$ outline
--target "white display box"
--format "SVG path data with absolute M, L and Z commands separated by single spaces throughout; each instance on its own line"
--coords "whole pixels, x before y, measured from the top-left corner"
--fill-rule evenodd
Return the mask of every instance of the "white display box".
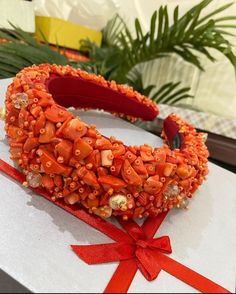
M 71 249 L 70 244 L 92 244 L 113 242 L 109 238 L 53 204 L 0 173 L 0 268 L 8 277 L 16 280 L 18 284 L 33 292 L 85 293 L 96 292 L 103 292 L 118 264 L 117 262 L 97 265 L 86 265 Z M 170 235 L 173 252 L 171 257 L 224 287 L 230 291 L 235 293 L 236 269 L 236 175 L 213 164 L 209 163 L 210 172 L 206 182 L 199 189 L 190 203 L 188 210 L 171 210 L 158 231 L 156 236 Z M 105 113 L 88 112 L 80 113 L 82 119 L 89 123 L 95 123 L 100 131 L 106 135 L 115 135 L 129 145 L 148 143 L 153 146 L 158 146 L 162 144 L 161 139 L 149 133 L 130 124 Z M 197 291 L 163 271 L 154 282 L 148 282 L 138 271 L 129 289 L 129 292 L 155 293 L 180 292 L 192 293 Z M 9 157 L 8 146 L 4 136 L 3 122 L 0 126 L 0 158 L 13 165 Z M 4 93 L 9 80 L 1 80 L 0 85 L 0 106 L 4 101 Z M 0 292 L 4 292 L 5 286 L 0 274 Z

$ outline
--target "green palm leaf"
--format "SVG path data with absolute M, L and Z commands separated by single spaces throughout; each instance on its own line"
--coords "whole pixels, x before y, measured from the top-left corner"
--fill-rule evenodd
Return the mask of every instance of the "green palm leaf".
M 178 5 L 175 9 L 173 15 L 173 25 L 169 24 L 168 6 L 161 6 L 158 11 L 155 11 L 150 20 L 150 30 L 146 33 L 144 33 L 139 21 L 135 19 L 135 35 L 132 35 L 121 18 L 117 16 L 109 22 L 103 31 L 106 32 L 104 44 L 113 44 L 110 47 L 111 50 L 117 49 L 115 59 L 119 61 L 119 66 L 115 66 L 115 71 L 112 72 L 112 78 L 120 82 L 126 82 L 128 73 L 138 64 L 168 55 L 175 52 L 185 60 L 195 65 L 201 70 L 204 68 L 199 57 L 199 53 L 205 56 L 212 61 L 216 61 L 213 55 L 209 52 L 207 48 L 213 48 L 219 51 L 227 57 L 234 67 L 234 61 L 232 57 L 232 46 L 225 37 L 229 33 L 225 30 L 221 30 L 220 28 L 234 27 L 234 24 L 225 24 L 226 21 L 234 21 L 236 16 L 230 16 L 218 18 L 214 20 L 213 17 L 231 6 L 232 3 L 226 4 L 209 14 L 201 18 L 201 14 L 205 7 L 209 5 L 214 0 L 204 0 L 192 8 L 179 19 L 179 10 Z M 100 58 L 99 53 L 101 49 L 97 48 L 97 51 L 93 49 L 92 60 L 100 61 L 102 67 L 103 62 L 107 65 L 102 68 L 111 68 L 108 66 L 109 60 Z M 109 80 L 111 72 L 103 72 Z M 115 28 L 120 28 L 115 34 Z M 108 36 L 112 36 L 110 43 Z M 226 47 L 228 52 L 223 51 Z
M 41 44 L 36 41 L 31 35 L 16 27 L 12 25 L 14 30 L 8 30 L 0 29 L 0 37 L 8 39 L 11 42 L 7 43 L 0 44 L 0 77 L 9 77 L 13 76 L 23 68 L 29 66 L 33 64 L 48 63 L 55 63 L 59 64 L 64 65 L 68 64 L 68 59 L 63 55 L 58 52 L 53 50 L 47 45 Z
M 167 83 L 162 86 L 158 89 L 156 89 L 156 86 L 152 84 L 148 85 L 149 86 L 144 86 L 141 68 L 139 68 L 135 67 L 128 75 L 128 84 L 135 88 L 136 90 L 149 97 L 155 102 L 158 103 L 171 104 L 175 104 L 181 100 L 194 97 L 189 94 L 190 88 L 188 87 L 181 88 L 180 86 L 181 82 L 174 83 L 172 82 Z

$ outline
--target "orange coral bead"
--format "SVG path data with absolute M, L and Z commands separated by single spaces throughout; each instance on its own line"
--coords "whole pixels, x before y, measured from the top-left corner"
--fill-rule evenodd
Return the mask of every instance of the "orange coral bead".
M 108 170 L 106 168 L 102 167 L 98 167 L 97 170 L 98 177 L 104 176 L 108 174 Z
M 65 108 L 55 104 L 51 105 L 53 106 L 47 108 L 45 112 L 45 114 L 46 118 L 52 122 L 56 123 L 59 122 L 63 122 L 70 117 L 72 118 L 73 117 L 71 113 L 68 112 Z
M 90 129 L 89 127 L 86 134 L 86 136 L 96 139 L 97 138 L 97 134 L 95 129 L 93 127 L 92 129 L 90 125 Z
M 38 104 L 43 107 L 53 105 L 54 103 L 53 98 L 52 100 L 52 95 L 46 92 L 37 90 L 35 89 L 33 89 L 33 91 L 34 97 L 39 98 Z
M 42 186 L 49 190 L 52 190 L 54 187 L 54 182 L 52 178 L 48 175 L 43 175 L 41 179 Z
M 154 156 L 152 154 L 152 148 L 150 146 L 146 145 L 142 145 L 141 147 L 140 145 L 140 154 L 143 161 L 152 161 L 154 160 Z
M 112 149 L 112 145 L 110 141 L 107 139 L 103 137 L 98 139 L 97 138 L 95 145 L 95 147 L 99 150 L 101 150 Z
M 82 188 L 82 187 L 78 189 L 78 190 L 81 200 L 85 200 L 91 192 L 91 190 L 89 186 L 85 186 L 85 187 Z
M 137 218 L 142 217 L 143 212 L 144 214 L 145 209 L 142 207 L 139 207 L 135 208 L 133 215 L 134 218 Z
M 174 164 L 170 163 L 165 163 L 164 169 L 163 170 L 163 174 L 165 177 L 169 177 L 172 173 L 176 166 Z
M 125 181 L 126 182 L 131 185 L 138 185 L 136 186 L 142 185 L 142 180 L 132 167 L 127 159 L 124 162 L 123 166 L 121 170 L 122 176 Z
M 87 169 L 87 171 L 83 177 L 82 180 L 83 178 L 83 182 L 90 186 L 95 187 L 93 188 L 98 189 L 100 186 L 98 182 L 98 180 L 94 172 L 92 171 L 88 171 Z
M 33 138 L 28 138 L 25 142 L 23 148 L 24 152 L 28 153 L 33 149 L 40 145 L 38 138 L 32 137 Z
M 18 125 L 20 128 L 24 128 L 24 122 L 28 120 L 29 114 L 28 110 L 27 112 L 23 107 L 20 111 L 18 119 Z
M 189 190 L 191 185 L 191 181 L 188 179 L 186 179 L 181 181 L 180 180 L 179 184 L 184 190 L 185 191 Z
M 105 189 L 106 190 L 108 190 L 110 188 L 115 189 L 113 190 L 117 192 L 119 191 L 123 188 L 127 186 L 127 184 L 122 180 L 113 176 L 109 175 L 104 175 L 106 176 L 100 176 L 98 179 L 99 183 L 101 183 Z
M 22 152 L 23 151 L 22 148 L 23 144 L 19 143 L 22 145 L 18 146 L 11 146 L 10 149 L 11 158 L 14 159 L 21 158 Z
M 126 150 L 124 145 L 123 144 L 119 144 L 115 143 L 116 144 L 113 144 L 112 148 L 112 152 L 115 158 L 118 157 L 119 157 L 124 154 L 125 154 Z
M 45 115 L 42 113 L 36 121 L 34 128 L 34 132 L 35 136 L 39 135 L 41 129 L 43 129 L 45 127 L 46 121 Z
M 21 135 L 23 134 L 23 130 L 22 132 L 21 128 L 14 126 L 10 125 L 7 130 L 7 134 L 10 138 L 15 139 L 16 139 Z
M 37 106 L 33 108 L 32 107 L 30 111 L 32 115 L 36 118 L 39 116 L 40 112 L 42 112 L 42 107 L 41 106 Z
M 149 194 L 145 192 L 141 192 L 138 197 L 139 198 L 137 198 L 139 202 L 141 205 L 142 206 L 146 206 L 148 204 L 149 200 L 150 194 Z
M 79 202 L 80 198 L 79 194 L 74 192 L 64 197 L 65 202 L 68 204 L 72 205 L 78 202 Z
M 177 175 L 182 179 L 184 179 L 188 178 L 191 174 L 191 169 L 190 171 L 189 166 L 182 164 L 178 166 L 176 170 Z
M 98 150 L 94 150 L 86 157 L 85 161 L 87 165 L 88 164 L 91 163 L 94 169 L 99 168 L 97 167 L 101 166 L 101 155 L 99 151 Z
M 148 173 L 148 175 L 155 175 L 155 171 L 156 173 L 155 168 L 155 163 L 151 163 L 147 164 L 147 163 L 144 165 Z
M 148 173 L 146 168 L 143 162 L 141 157 L 137 157 L 137 159 L 133 162 L 132 166 L 137 173 L 141 175 L 148 176 Z
M 159 176 L 157 174 L 156 176 L 152 176 L 148 178 L 146 182 L 144 184 L 144 191 L 148 193 L 153 195 L 158 193 L 161 189 L 163 185 L 159 180 Z
M 82 160 L 92 153 L 93 149 L 90 145 L 81 139 L 79 138 L 77 138 L 74 143 L 73 152 L 74 157 L 78 160 Z
M 48 143 L 55 137 L 55 133 L 56 129 L 54 124 L 52 122 L 48 121 L 47 121 L 44 129 L 40 129 L 42 130 L 46 130 L 44 132 L 40 134 L 39 138 L 39 142 L 42 143 Z
M 96 140 L 95 138 L 85 136 L 83 137 L 82 138 L 83 142 L 84 141 L 92 147 L 94 147 Z
M 20 143 L 25 141 L 27 138 L 26 132 L 20 128 L 12 125 L 10 125 L 7 130 L 7 134 L 9 137 L 10 138 L 10 142 L 12 142 L 12 141 Z
M 160 176 L 161 177 L 165 176 L 164 175 L 164 171 L 166 166 L 166 163 L 158 163 L 156 166 L 156 174 Z
M 138 157 L 132 152 L 131 151 L 127 151 L 125 154 L 125 158 L 132 164 L 136 159 Z
M 117 176 L 120 174 L 121 168 L 124 162 L 124 158 L 122 157 L 116 157 L 118 158 L 114 158 L 113 163 L 113 167 L 115 168 L 111 169 L 110 170 L 112 174 L 112 175 Z
M 54 178 L 54 183 L 57 187 L 62 188 L 63 186 L 63 181 L 61 176 L 59 175 L 55 175 Z
M 164 163 L 166 160 L 166 153 L 164 149 L 160 148 L 155 148 L 153 153 L 154 159 L 155 157 L 156 162 L 160 163 Z
M 93 199 L 89 199 L 88 197 L 87 202 L 88 207 L 92 208 L 93 207 L 98 207 L 99 203 L 99 200 L 97 198 Z
M 19 115 L 19 110 L 13 107 L 12 107 L 11 103 L 10 105 L 7 105 L 6 121 L 10 121 L 10 118 L 13 117 L 17 118 Z M 15 122 L 16 124 L 16 121 Z
M 40 160 L 42 164 L 44 171 L 48 174 L 63 174 L 66 172 L 66 168 L 62 165 L 58 163 L 54 156 L 48 152 L 44 150 L 41 156 L 40 155 Z
M 70 159 L 72 157 L 73 149 L 73 143 L 68 140 L 63 140 L 55 146 L 55 150 L 57 151 L 58 155 L 62 157 L 64 161 L 64 163 L 67 163 Z
M 77 118 L 75 118 L 70 120 L 68 121 L 70 122 L 66 123 L 65 127 L 62 132 L 62 133 L 64 137 L 65 138 L 69 139 L 73 141 L 85 135 L 87 131 L 87 128 L 83 122 L 82 122 Z

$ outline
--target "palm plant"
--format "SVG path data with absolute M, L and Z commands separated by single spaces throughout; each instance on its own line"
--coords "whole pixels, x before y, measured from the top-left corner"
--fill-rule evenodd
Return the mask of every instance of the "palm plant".
M 149 31 L 144 33 L 138 19 L 135 20 L 135 35 L 132 34 L 121 17 L 117 15 L 111 19 L 103 30 L 103 39 L 101 48 L 88 40 L 83 40 L 81 50 L 89 56 L 89 61 L 83 62 L 75 62 L 69 60 L 58 52 L 51 50 L 48 44 L 39 44 L 33 37 L 19 29 L 14 27 L 14 31 L 4 30 L 0 30 L 0 37 L 9 39 L 11 43 L 5 43 L 0 46 L 0 77 L 8 77 L 13 75 L 25 66 L 45 62 L 61 64 L 71 64 L 72 66 L 79 67 L 88 71 L 103 75 L 106 79 L 128 84 L 157 102 L 174 104 L 185 98 L 190 97 L 189 92 L 189 88 L 181 88 L 180 83 L 168 83 L 158 89 L 153 85 L 144 86 L 140 66 L 146 62 L 156 59 L 166 57 L 173 53 L 177 54 L 186 61 L 204 71 L 204 67 L 199 56 L 203 55 L 212 61 L 216 61 L 210 50 L 212 48 L 222 53 L 231 63 L 236 70 L 236 57 L 233 52 L 232 45 L 226 37 L 230 34 L 227 29 L 236 25 L 227 22 L 236 20 L 236 16 L 218 17 L 217 15 L 230 7 L 234 3 L 229 3 L 201 18 L 202 11 L 214 0 L 203 0 L 191 9 L 180 18 L 178 5 L 173 12 L 172 20 L 173 24 L 170 25 L 170 19 L 167 6 L 161 6 L 158 11 L 154 12 L 151 18 Z

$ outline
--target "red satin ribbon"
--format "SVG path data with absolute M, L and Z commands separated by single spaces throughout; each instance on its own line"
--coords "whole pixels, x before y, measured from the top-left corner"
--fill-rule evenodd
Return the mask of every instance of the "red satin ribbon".
M 153 251 L 163 252 L 168 253 L 172 253 L 169 237 L 165 236 L 164 237 L 153 239 L 139 239 L 137 240 L 133 239 L 133 242 L 120 242 L 108 244 L 88 245 L 72 245 L 72 248 L 80 258 L 84 261 L 89 264 L 105 263 L 110 262 L 117 261 L 134 259 L 137 263 L 139 269 L 147 280 L 151 281 L 155 279 L 158 275 L 161 270 L 160 266 L 153 255 Z
M 138 269 L 140 270 L 147 280 L 154 280 L 162 269 L 187 284 L 204 293 L 230 293 L 229 291 L 210 280 L 169 257 L 165 253 L 172 253 L 168 236 L 154 239 L 154 235 L 165 218 L 168 213 L 164 213 L 154 218 L 148 218 L 141 227 L 134 221 L 126 221 L 118 220 L 125 231 L 122 230 L 110 223 L 95 216 L 90 215 L 86 212 L 77 206 L 71 206 L 66 204 L 62 201 L 56 201 L 55 204 L 108 236 L 118 243 L 94 245 L 86 245 L 82 246 L 76 245 L 72 246 L 73 250 L 86 262 L 90 264 L 105 262 L 115 261 L 119 260 L 120 262 L 104 292 L 107 293 L 125 293 L 127 292 Z M 14 179 L 22 183 L 25 179 L 24 175 L 14 168 L 0 159 L 0 170 Z M 50 201 L 52 201 L 50 197 L 44 189 L 31 189 Z

